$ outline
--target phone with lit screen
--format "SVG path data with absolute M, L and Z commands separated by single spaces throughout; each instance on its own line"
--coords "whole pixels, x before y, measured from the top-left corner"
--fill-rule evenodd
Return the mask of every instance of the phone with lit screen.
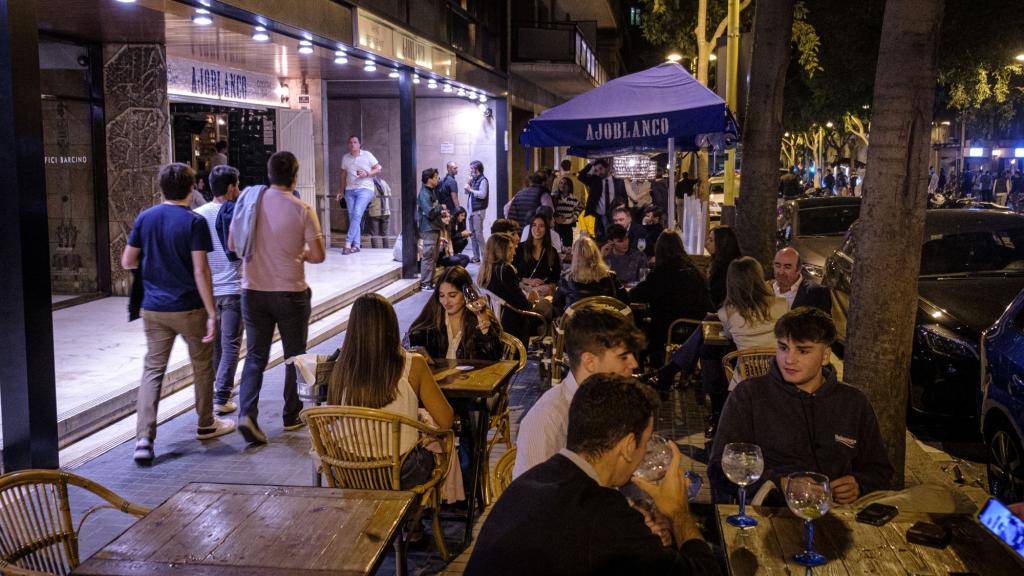
M 995 499 L 989 499 L 977 516 L 978 521 L 991 533 L 1019 556 L 1024 559 L 1024 521 L 1016 516 L 1002 503 Z

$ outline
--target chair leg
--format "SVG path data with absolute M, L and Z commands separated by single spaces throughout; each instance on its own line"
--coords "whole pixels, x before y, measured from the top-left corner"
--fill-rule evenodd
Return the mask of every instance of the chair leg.
M 435 541 L 441 558 L 446 564 L 450 559 L 450 555 L 447 548 L 440 519 L 440 500 L 439 487 L 435 486 L 432 490 L 432 494 L 430 498 L 432 509 L 432 528 L 434 533 Z M 470 509 L 469 514 L 473 513 Z
M 407 536 L 404 527 L 401 527 L 396 535 L 393 544 L 395 551 L 395 560 L 396 564 L 395 569 L 396 576 L 406 576 L 408 572 L 407 563 L 407 544 L 406 540 Z

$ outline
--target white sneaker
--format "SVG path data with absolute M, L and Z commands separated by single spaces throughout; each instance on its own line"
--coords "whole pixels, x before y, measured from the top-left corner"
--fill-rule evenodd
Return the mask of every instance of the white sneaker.
M 233 401 L 229 400 L 223 404 L 214 403 L 214 413 L 217 415 L 223 415 L 231 413 L 237 410 L 237 405 Z
M 218 437 L 234 431 L 236 426 L 234 421 L 227 419 L 215 418 L 213 425 L 208 427 L 197 428 L 196 437 L 199 440 L 206 440 Z
M 147 465 L 151 464 L 154 457 L 154 453 L 153 444 L 151 440 L 147 438 L 140 438 L 137 441 L 133 457 L 136 463 L 142 465 Z

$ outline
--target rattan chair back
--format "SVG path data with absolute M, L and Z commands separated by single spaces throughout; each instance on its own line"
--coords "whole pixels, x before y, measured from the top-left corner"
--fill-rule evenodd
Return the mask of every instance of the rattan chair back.
M 770 369 L 776 353 L 776 348 L 758 347 L 732 352 L 723 357 L 722 362 L 727 381 L 732 381 L 735 374 L 737 382 L 765 375 Z

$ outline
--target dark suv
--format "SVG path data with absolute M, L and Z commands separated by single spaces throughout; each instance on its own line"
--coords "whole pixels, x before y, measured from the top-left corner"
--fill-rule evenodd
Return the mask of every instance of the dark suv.
M 995 321 L 1024 286 L 1024 216 L 1006 212 L 952 209 L 928 211 L 926 215 L 918 289 L 919 298 L 911 367 L 910 404 L 915 411 L 933 415 L 977 417 L 979 405 L 979 344 L 981 333 Z M 840 343 L 844 342 L 853 264 L 856 253 L 854 224 L 843 245 L 826 260 L 824 282 L 833 289 L 833 311 L 840 333 Z

